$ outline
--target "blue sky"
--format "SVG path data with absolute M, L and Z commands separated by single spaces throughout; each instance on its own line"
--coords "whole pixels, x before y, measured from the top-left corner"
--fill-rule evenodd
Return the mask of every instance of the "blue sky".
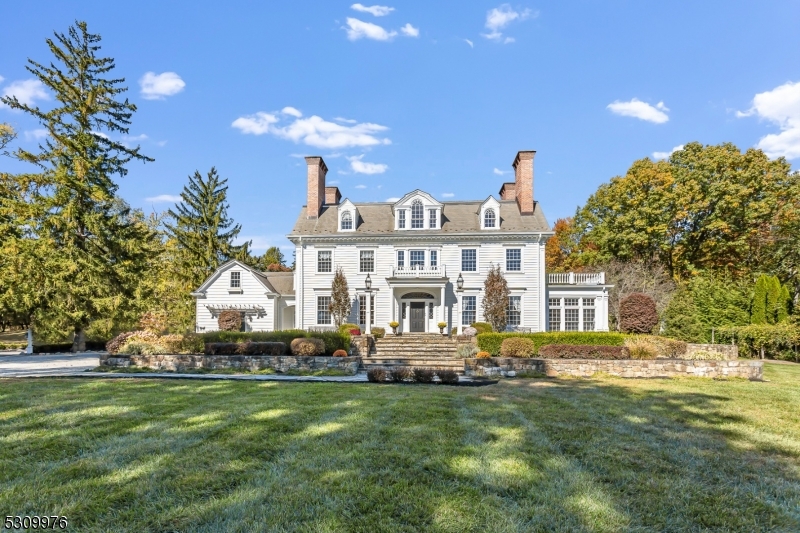
M 80 18 L 103 37 L 103 54 L 116 58 L 118 75 L 127 79 L 128 96 L 138 107 L 127 142 L 138 144 L 156 163 L 131 165 L 129 175 L 120 181 L 120 193 L 131 205 L 161 212 L 172 205 L 166 198 L 179 194 L 190 173 L 215 167 L 229 182 L 230 212 L 259 252 L 274 244 L 289 252 L 288 234 L 306 198 L 304 155 L 323 155 L 330 170 L 328 175 L 352 201 L 384 201 L 420 187 L 442 200 L 481 199 L 497 193 L 502 182 L 513 179 L 510 166 L 517 151 L 535 149 L 535 195 L 552 225 L 556 218 L 570 216 L 600 184 L 626 171 L 633 161 L 646 156 L 661 157 L 690 140 L 710 144 L 731 140 L 741 148 L 760 146 L 772 156 L 785 155 L 796 169 L 800 158 L 800 3 L 794 1 L 614 2 L 390 2 L 354 4 L 350 2 L 138 2 L 121 7 L 107 1 L 4 3 L 0 9 L 3 51 L 0 55 L 0 94 L 15 94 L 46 107 L 52 102 L 24 69 L 28 57 L 41 62 L 51 60 L 44 40 Z M 22 115 L 0 107 L 0 120 L 16 126 L 21 146 L 35 147 L 38 125 Z M 15 172 L 24 168 L 5 159 L 3 168 Z

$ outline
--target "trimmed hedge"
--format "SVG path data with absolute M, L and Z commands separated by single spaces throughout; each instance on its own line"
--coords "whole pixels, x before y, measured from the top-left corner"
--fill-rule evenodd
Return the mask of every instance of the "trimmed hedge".
M 627 347 L 621 346 L 595 345 L 580 345 L 552 344 L 543 346 L 539 350 L 538 355 L 540 358 L 553 359 L 602 359 L 607 360 L 630 359 L 630 354 Z
M 70 352 L 73 345 L 70 341 L 70 343 L 58 343 L 50 344 L 34 345 L 33 350 L 33 354 L 52 353 L 63 353 Z M 105 351 L 106 343 L 105 341 L 86 341 L 85 343 L 87 351 Z
M 283 355 L 286 350 L 286 345 L 281 342 L 255 342 L 233 343 L 220 342 L 216 343 L 206 343 L 204 351 L 205 355 Z
M 533 340 L 535 348 L 534 357 L 538 352 L 540 347 L 550 344 L 588 345 L 623 346 L 625 342 L 625 336 L 619 333 L 609 332 L 553 332 L 525 333 L 508 332 L 504 333 L 484 333 L 477 336 L 478 347 L 482 351 L 488 352 L 493 356 L 499 356 L 503 339 L 518 337 Z
M 534 355 L 536 347 L 533 341 L 526 338 L 516 337 L 512 337 L 503 340 L 501 344 L 500 353 L 502 357 L 530 357 Z
M 477 330 L 478 334 L 485 333 L 491 333 L 494 331 L 492 325 L 488 323 L 484 322 L 475 322 L 469 325 Z
M 204 342 L 244 342 L 248 341 L 259 342 L 282 342 L 288 347 L 295 338 L 314 338 L 321 339 L 325 346 L 324 353 L 331 356 L 335 351 L 341 349 L 349 352 L 350 346 L 350 334 L 334 331 L 314 331 L 310 332 L 303 330 L 281 330 L 270 332 L 228 332 L 220 331 L 208 332 L 201 335 Z

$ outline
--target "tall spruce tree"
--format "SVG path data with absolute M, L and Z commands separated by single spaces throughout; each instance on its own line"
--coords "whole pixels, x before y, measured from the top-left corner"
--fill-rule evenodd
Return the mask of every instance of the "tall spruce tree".
M 767 295 L 769 287 L 769 276 L 761 274 L 756 281 L 751 311 L 751 324 L 767 324 L 768 307 L 767 304 Z
M 22 251 L 28 254 L 27 264 L 36 264 L 43 279 L 39 289 L 40 307 L 36 312 L 40 326 L 59 331 L 69 328 L 74 332 L 73 350 L 85 350 L 85 329 L 96 319 L 118 313 L 133 296 L 138 277 L 146 266 L 146 250 L 140 244 L 149 238 L 142 226 L 132 221 L 129 208 L 116 197 L 117 186 L 112 177 L 127 175 L 126 164 L 133 160 L 152 161 L 136 148 L 130 148 L 114 140 L 107 134 L 127 134 L 136 106 L 119 97 L 127 89 L 121 85 L 125 80 L 108 75 L 116 67 L 113 58 L 98 57 L 100 36 L 89 33 L 85 22 L 77 21 L 66 34 L 58 33 L 46 42 L 55 59 L 47 65 L 29 59 L 26 69 L 53 93 L 57 105 L 48 111 L 21 102 L 13 95 L 0 99 L 8 107 L 35 117 L 49 134 L 36 151 L 16 150 L 16 158 L 39 166 L 41 173 L 33 176 L 20 188 L 25 193 L 17 197 L 17 207 L 22 202 L 27 207 L 18 222 L 31 234 Z
M 236 259 L 249 264 L 254 261 L 249 252 L 251 241 L 238 246 L 233 244 L 242 227 L 227 216 L 227 179 L 221 179 L 213 166 L 205 178 L 197 171 L 189 179 L 181 194 L 182 202 L 177 204 L 169 213 L 174 222 L 165 224 L 169 236 L 176 241 L 178 250 L 176 268 L 176 274 L 183 282 L 187 292 L 195 289 L 222 264 L 232 259 Z

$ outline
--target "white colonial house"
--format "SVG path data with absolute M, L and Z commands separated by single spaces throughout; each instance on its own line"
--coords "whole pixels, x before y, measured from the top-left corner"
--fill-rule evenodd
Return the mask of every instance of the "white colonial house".
M 333 328 L 329 307 L 334 273 L 341 266 L 347 279 L 353 303 L 349 322 L 358 323 L 367 333 L 374 325 L 388 329 L 389 321 L 399 321 L 399 332 L 439 332 L 438 322 L 447 322 L 446 332 L 484 319 L 481 306 L 485 278 L 489 269 L 499 264 L 510 289 L 507 317 L 509 329 L 524 331 L 608 331 L 608 290 L 603 273 L 545 273 L 545 245 L 552 233 L 540 205 L 533 197 L 533 151 L 521 151 L 514 160 L 515 181 L 502 184 L 498 195 L 475 201 L 439 201 L 427 192 L 416 189 L 395 202 L 355 203 L 342 197 L 337 187 L 325 187 L 326 166 L 321 157 L 307 157 L 307 200 L 288 238 L 296 247 L 294 273 L 261 273 L 235 261 L 225 264 L 192 294 L 197 298 L 197 329 L 202 332 L 216 329 L 216 314 L 223 309 L 237 309 L 246 315 L 245 330 L 299 329 Z

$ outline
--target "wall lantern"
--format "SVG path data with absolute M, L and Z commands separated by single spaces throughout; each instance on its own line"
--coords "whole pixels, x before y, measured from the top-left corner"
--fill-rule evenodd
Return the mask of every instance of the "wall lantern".
M 459 290 L 463 290 L 464 280 L 461 273 L 459 273 L 459 275 L 457 279 L 457 289 Z
M 368 274 L 365 280 L 365 286 L 367 290 L 371 290 L 372 281 L 369 274 Z

